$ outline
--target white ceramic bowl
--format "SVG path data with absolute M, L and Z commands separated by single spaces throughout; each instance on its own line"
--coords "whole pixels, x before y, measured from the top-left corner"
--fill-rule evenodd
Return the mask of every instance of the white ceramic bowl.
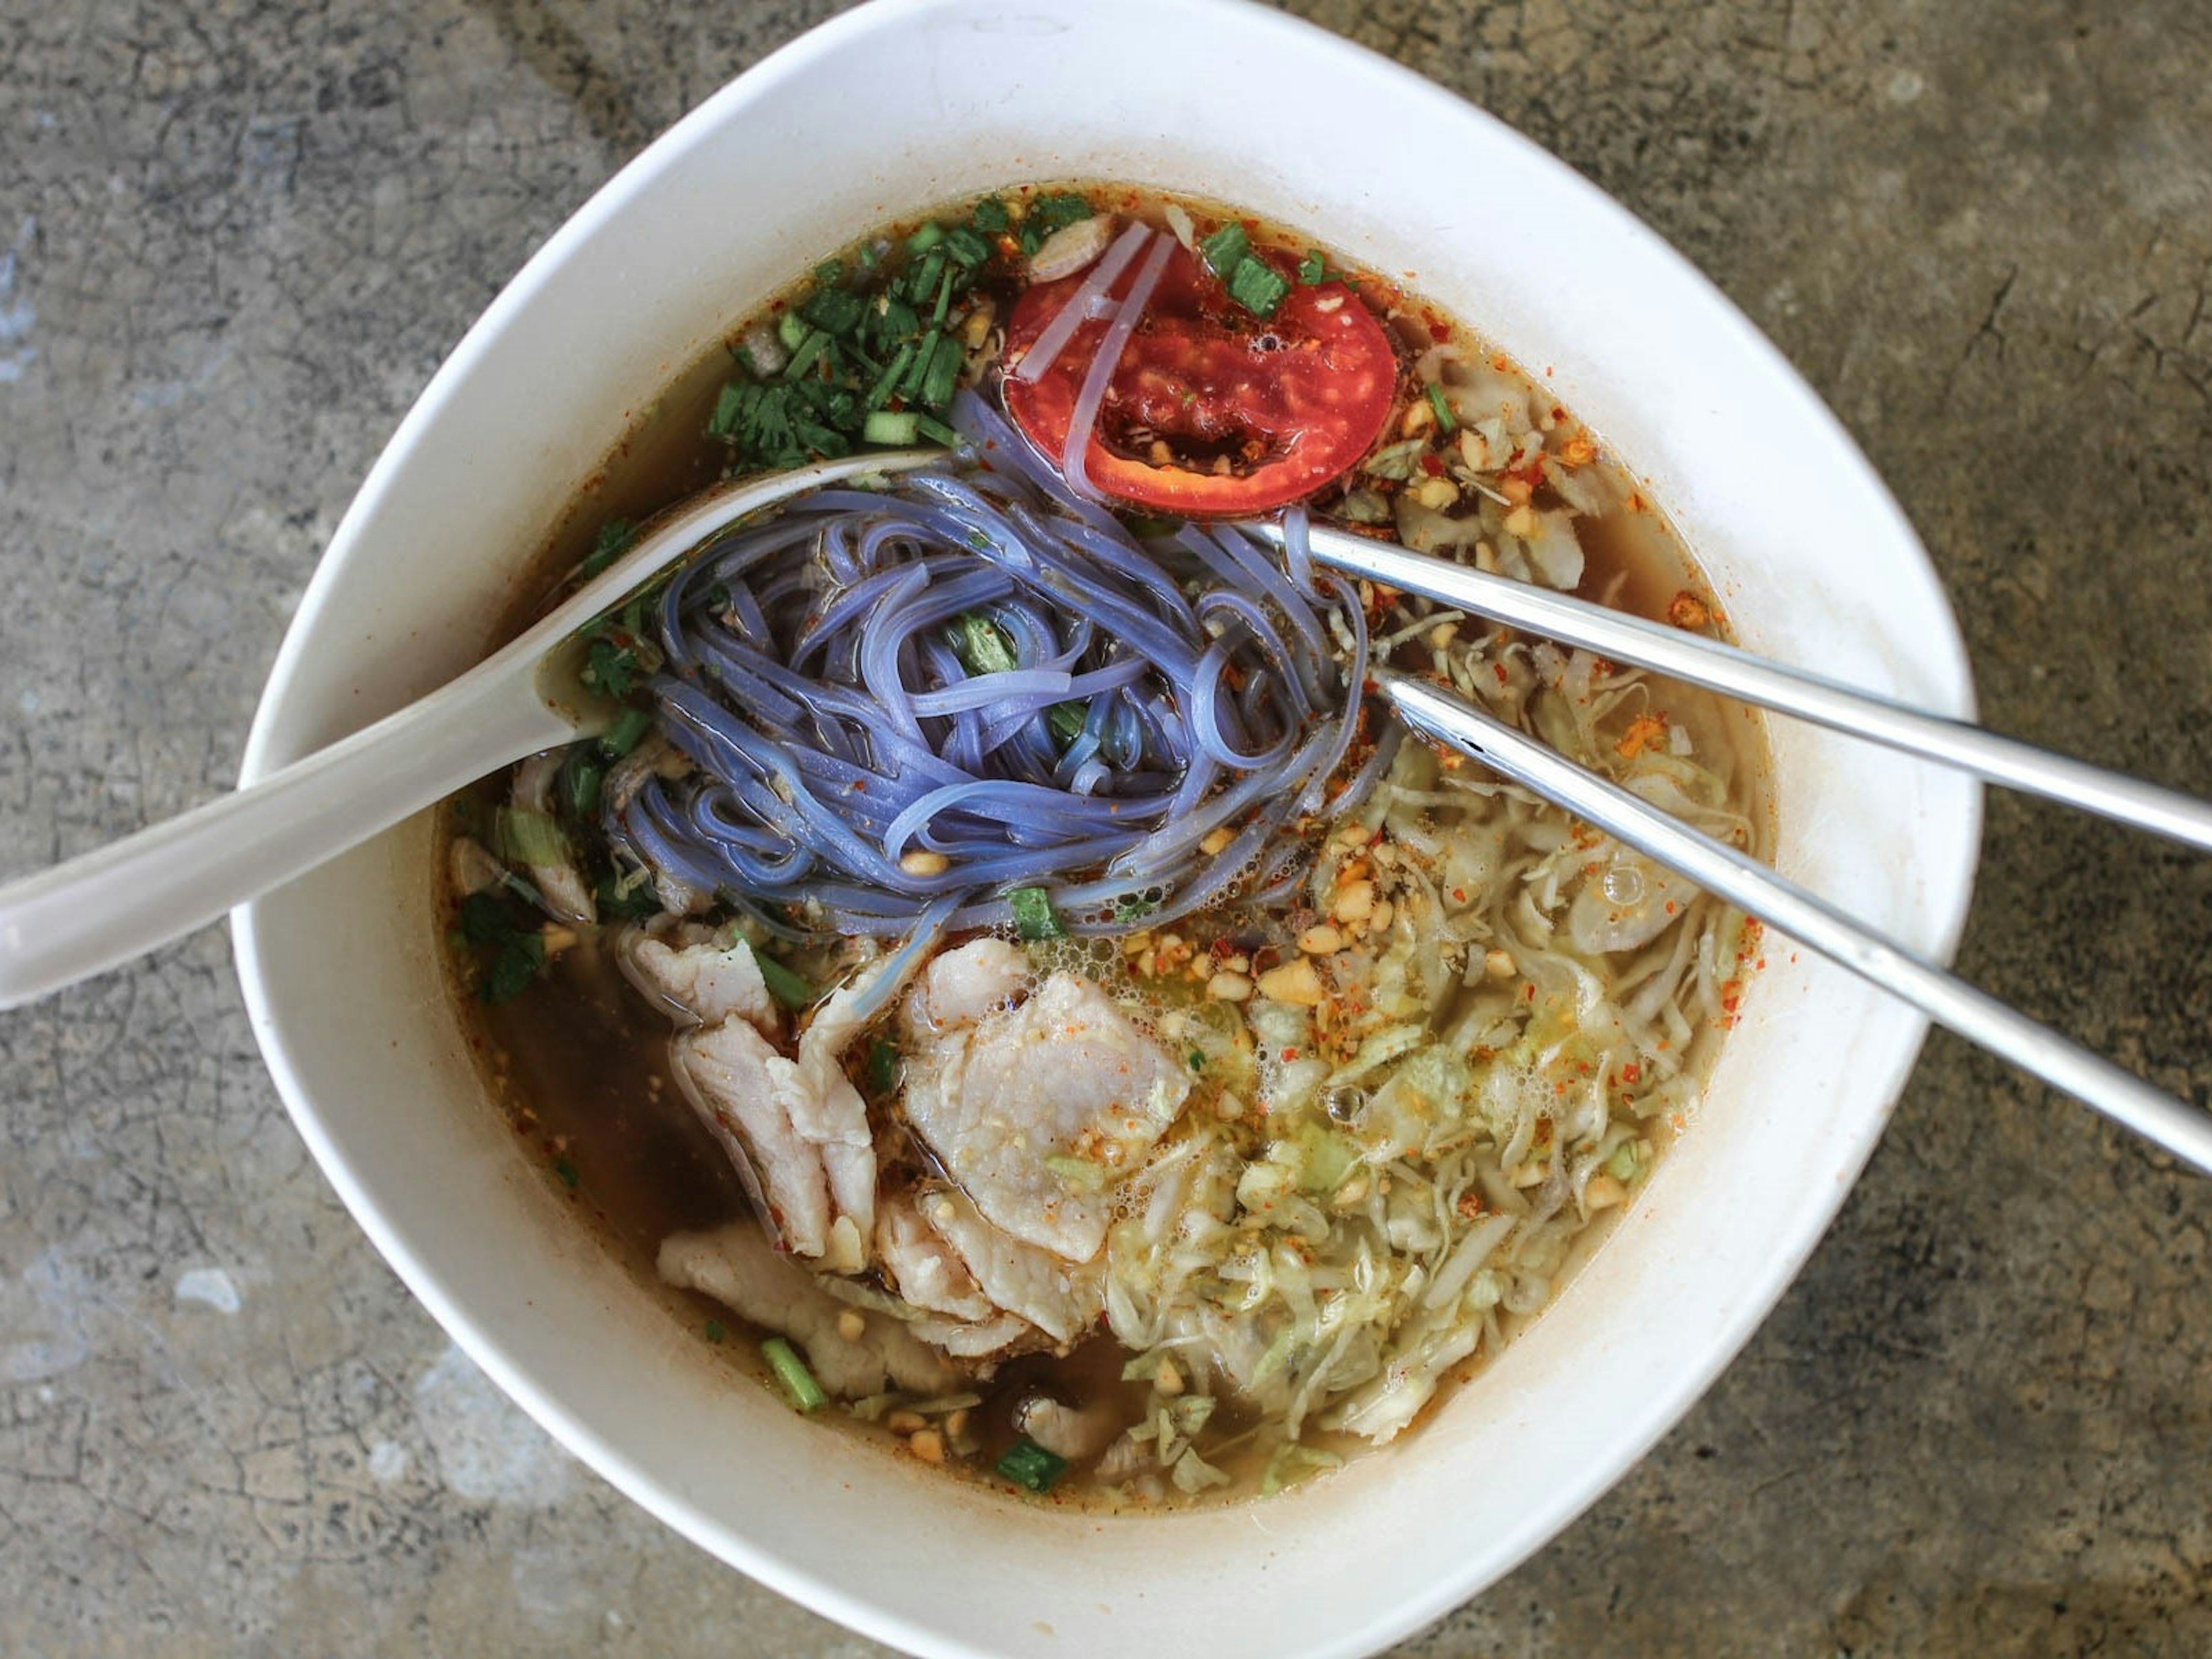
M 1834 421 L 1750 325 L 1658 239 L 1567 168 L 1426 82 L 1307 26 L 1236 0 L 884 0 L 811 33 L 726 88 L 625 169 L 550 240 L 465 337 L 400 428 L 341 526 L 287 638 L 251 736 L 247 781 L 353 729 L 468 666 L 563 504 L 665 383 L 754 303 L 839 244 L 892 215 L 1026 178 L 1141 180 L 1227 199 L 1304 228 L 1413 285 L 1498 339 L 1644 472 L 1719 588 L 1745 644 L 1936 708 L 1966 713 L 1970 683 L 1954 623 L 1908 525 Z M 258 1038 L 301 1132 L 353 1213 L 418 1297 L 507 1392 L 598 1472 L 707 1550 L 827 1615 L 921 1655 L 1157 1655 L 1199 1643 L 1216 1658 L 1365 1654 L 1413 1630 L 1498 1577 L 1567 1522 L 1666 1431 L 1747 1338 L 1816 1242 L 1875 1140 L 1924 1031 L 1921 1020 L 1820 963 L 1772 949 L 1712 1082 L 1710 1103 L 1613 1238 L 1542 1320 L 1420 1431 L 1273 1503 L 1166 1518 L 1091 1518 L 965 1489 L 794 1417 L 729 1376 L 602 1251 L 485 1101 L 436 966 L 426 817 L 239 912 L 236 953 Z M 1948 951 L 1967 902 L 1979 807 L 1972 785 L 1804 728 L 1775 726 L 1779 866 L 1933 953 Z

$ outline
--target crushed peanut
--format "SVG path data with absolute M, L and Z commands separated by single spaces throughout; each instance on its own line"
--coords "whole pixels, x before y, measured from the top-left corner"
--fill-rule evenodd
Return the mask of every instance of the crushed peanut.
M 1243 972 L 1224 970 L 1214 973 L 1207 981 L 1206 990 L 1208 997 L 1216 1000 L 1230 1002 L 1243 1002 L 1250 997 L 1254 990 L 1253 981 Z
M 1217 828 L 1206 835 L 1200 843 L 1200 849 L 1208 856 L 1217 856 L 1227 848 L 1235 839 L 1234 833 L 1225 826 Z
M 1311 959 L 1301 957 L 1272 969 L 1260 976 L 1256 987 L 1261 995 L 1271 1000 L 1309 1007 L 1320 1006 L 1326 993 Z
M 913 1434 L 927 1427 L 927 1419 L 915 1412 L 899 1408 L 890 1413 L 885 1419 L 885 1426 L 892 1432 L 902 1436 Z
M 1331 907 L 1331 915 L 1339 922 L 1363 921 L 1372 914 L 1376 902 L 1374 883 L 1370 880 L 1359 879 L 1343 883 Z
M 944 873 L 950 867 L 950 860 L 946 854 L 925 849 L 915 849 L 901 855 L 898 866 L 903 873 L 919 878 L 932 877 Z
M 1626 1196 L 1626 1188 L 1618 1179 L 1607 1174 L 1601 1173 L 1592 1177 L 1584 1189 L 1584 1208 L 1592 1212 L 1623 1203 Z
M 1343 949 L 1346 941 L 1342 933 L 1335 927 L 1327 924 L 1318 924 L 1301 933 L 1297 942 L 1300 951 L 1307 954 L 1318 956 L 1333 954 Z
M 923 1462 L 933 1465 L 942 1465 L 945 1460 L 945 1448 L 942 1432 L 934 1429 L 924 1429 L 911 1435 L 907 1443 L 909 1450 Z
M 835 1325 L 840 1338 L 848 1342 L 858 1342 L 865 1336 L 866 1328 L 865 1316 L 857 1309 L 848 1309 L 840 1312 Z

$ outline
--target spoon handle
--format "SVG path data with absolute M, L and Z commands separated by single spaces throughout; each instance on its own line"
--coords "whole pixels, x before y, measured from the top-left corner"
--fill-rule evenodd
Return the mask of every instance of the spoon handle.
M 1946 1028 L 2008 1060 L 2208 1173 L 2212 1173 L 2212 1115 L 2175 1098 L 1947 971 L 1771 872 L 1747 854 L 1694 830 L 1437 685 L 1385 669 L 1375 676 L 1400 717 L 1416 731 L 1459 749 L 1501 775 L 1518 782 L 1911 1006 Z
M 216 920 L 236 905 L 292 879 L 500 767 L 576 735 L 574 726 L 538 698 L 524 663 L 501 653 L 438 696 L 411 706 L 270 775 L 252 786 L 55 867 L 0 887 L 0 1009 L 11 1008 L 125 963 Z M 516 684 L 463 685 L 481 676 Z

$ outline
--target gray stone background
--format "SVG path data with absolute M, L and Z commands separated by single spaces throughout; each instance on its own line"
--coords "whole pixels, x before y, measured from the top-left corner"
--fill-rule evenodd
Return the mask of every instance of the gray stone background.
M 0 871 L 65 856 L 223 788 L 288 613 L 357 480 L 441 356 L 532 248 L 654 131 L 834 5 L 502 0 L 0 0 Z M 2200 0 L 1299 0 L 1292 6 L 1477 100 L 1584 170 L 1679 245 L 1779 342 L 1866 446 L 1925 536 L 1965 623 L 1992 723 L 2179 785 L 2212 787 L 2206 504 L 2212 493 L 2212 15 Z M 295 1137 L 258 1062 L 218 933 L 0 1024 L 0 1652 L 854 1656 L 880 1652 L 745 1583 L 646 1518 L 546 1443 L 412 1304 L 338 1207 Z M 2203 1289 L 2212 1188 L 1955 1042 L 1936 1038 L 1870 1170 L 1808 1270 L 1743 1357 L 1656 1453 L 1528 1566 L 1403 1650 L 1429 1656 L 2212 1652 L 2212 1391 Z M 1965 970 L 2201 1103 L 2212 1086 L 2212 863 L 2045 808 L 1996 799 Z

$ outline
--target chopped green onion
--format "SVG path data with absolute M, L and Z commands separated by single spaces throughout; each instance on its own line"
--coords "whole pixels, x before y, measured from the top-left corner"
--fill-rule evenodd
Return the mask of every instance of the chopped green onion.
M 1088 706 L 1081 702 L 1068 702 L 1053 705 L 1047 715 L 1048 728 L 1063 746 L 1072 744 L 1080 737 L 1087 723 Z
M 1067 1470 L 1067 1461 L 1024 1437 L 1018 1438 L 996 1465 L 996 1472 L 1004 1479 L 1034 1493 L 1042 1494 L 1048 1491 Z
M 911 252 L 916 255 L 926 253 L 945 240 L 945 233 L 942 227 L 933 221 L 925 222 L 907 238 L 907 246 Z
M 988 241 L 974 230 L 963 227 L 950 232 L 945 239 L 945 250 L 951 258 L 965 268 L 972 270 L 983 264 L 990 258 L 993 251 Z
M 1442 435 L 1449 436 L 1456 429 L 1457 422 L 1441 386 L 1431 382 L 1426 387 L 1426 398 L 1435 416 L 1437 429 Z
M 596 576 L 609 567 L 635 544 L 638 533 L 637 526 L 625 520 L 615 519 L 607 521 L 600 527 L 591 551 L 581 562 L 580 574 L 587 579 Z
M 795 348 L 790 362 L 783 371 L 786 381 L 799 381 L 810 371 L 830 343 L 830 337 L 825 331 L 815 329 L 805 335 L 800 344 Z
M 933 366 L 934 356 L 942 337 L 939 330 L 933 328 L 923 335 L 915 349 L 916 354 L 911 368 L 901 383 L 899 390 L 902 395 L 910 398 L 919 396 L 921 386 Z
M 917 413 L 915 417 L 918 429 L 922 435 L 948 448 L 957 447 L 962 441 L 958 433 L 951 427 L 932 416 Z
M 932 327 L 940 327 L 945 324 L 949 308 L 951 296 L 957 272 L 947 267 L 938 288 L 931 319 Z
M 935 295 L 945 262 L 945 252 L 941 247 L 933 247 L 911 270 L 907 279 L 905 292 L 913 303 L 919 306 L 930 301 Z
M 1258 318 L 1271 318 L 1291 291 L 1291 283 L 1273 265 L 1255 255 L 1248 254 L 1235 264 L 1226 281 L 1231 297 Z
M 958 376 L 964 362 L 964 355 L 958 341 L 948 336 L 938 343 L 933 361 L 923 382 L 921 396 L 922 403 L 932 408 L 940 408 L 950 402 L 957 387 Z
M 628 647 L 617 646 L 603 637 L 591 641 L 580 678 L 604 695 L 615 697 L 627 696 L 633 687 L 633 676 L 638 665 L 637 653 Z
M 795 1408 L 803 1413 L 812 1413 L 828 1402 L 828 1396 L 789 1341 L 781 1336 L 765 1340 L 761 1346 L 761 1353 Z
M 544 813 L 523 808 L 501 808 L 495 813 L 493 830 L 494 849 L 502 859 L 529 865 L 560 864 L 570 856 L 568 839 L 555 820 Z
M 553 1168 L 556 1176 L 566 1188 L 572 1191 L 575 1189 L 580 1178 L 575 1165 L 563 1155 L 555 1161 Z
M 909 340 L 901 345 L 889 364 L 870 390 L 866 401 L 869 410 L 879 410 L 888 400 L 912 363 L 916 349 L 915 342 Z
M 890 1094 L 898 1083 L 901 1069 L 901 1056 L 898 1048 L 887 1039 L 878 1038 L 871 1045 L 866 1061 L 866 1079 L 870 1093 L 879 1097 Z
M 1092 216 L 1093 210 L 1086 198 L 1075 192 L 1061 192 L 1040 198 L 1030 204 L 1024 219 L 1018 240 L 1024 254 L 1034 254 L 1043 241 L 1057 230 Z
M 1632 1139 L 1623 1142 L 1609 1157 L 1603 1167 L 1605 1173 L 1625 1183 L 1632 1182 L 1642 1170 L 1642 1155 L 1638 1143 Z
M 1002 200 L 996 197 L 989 197 L 979 201 L 971 211 L 971 223 L 975 230 L 988 235 L 994 235 L 1006 232 L 1011 222 L 1007 208 Z
M 795 351 L 805 338 L 809 331 L 806 324 L 794 308 L 784 312 L 778 319 L 776 328 L 779 341 L 787 351 Z
M 598 811 L 606 771 L 605 759 L 586 750 L 574 754 L 564 765 L 562 775 L 565 803 L 571 818 L 589 821 Z
M 862 430 L 863 440 L 868 443 L 893 447 L 905 447 L 914 443 L 916 436 L 918 417 L 915 413 L 874 410 L 866 416 Z
M 1301 261 L 1297 271 L 1298 281 L 1304 285 L 1317 285 L 1328 280 L 1328 272 L 1324 256 L 1320 249 L 1313 248 L 1309 250 Z
M 634 708 L 625 709 L 616 718 L 600 740 L 602 748 L 610 758 L 619 758 L 629 754 L 648 732 L 652 725 L 652 715 L 647 711 Z
M 817 283 L 823 285 L 833 285 L 843 281 L 845 268 L 842 260 L 834 258 L 822 262 L 816 267 L 814 274 Z
M 1027 887 L 1013 890 L 1006 895 L 1012 914 L 1018 939 L 1032 942 L 1066 938 L 1066 931 L 1052 906 L 1048 894 L 1042 887 Z
M 1199 251 L 1206 264 L 1217 276 L 1226 282 L 1249 253 L 1249 237 L 1241 223 L 1231 220 L 1200 241 Z
M 949 629 L 950 640 L 957 657 L 972 675 L 1012 672 L 1020 666 L 1013 647 L 1000 629 L 987 617 L 979 611 L 960 612 Z
M 778 1002 L 796 1012 L 811 1006 L 816 999 L 816 991 L 805 979 L 784 965 L 749 944 L 754 961 L 761 974 L 764 986 Z
M 1202 1052 L 1195 1048 L 1188 1052 L 1187 1058 L 1189 1067 L 1194 1072 L 1202 1072 L 1206 1065 L 1206 1057 Z
M 720 1320 L 710 1318 L 704 1322 L 702 1334 L 708 1342 L 719 1344 L 725 1340 L 726 1334 L 726 1328 Z

